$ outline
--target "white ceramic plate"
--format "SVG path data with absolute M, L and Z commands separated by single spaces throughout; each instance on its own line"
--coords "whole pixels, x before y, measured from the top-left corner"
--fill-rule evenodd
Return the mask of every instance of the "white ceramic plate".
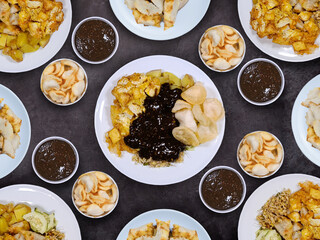
M 292 46 L 288 46 L 277 44 L 272 42 L 272 39 L 264 38 L 260 38 L 257 34 L 252 28 L 250 24 L 250 12 L 253 5 L 252 0 L 238 0 L 238 12 L 239 16 L 242 26 L 248 37 L 253 43 L 256 47 L 266 54 L 277 59 L 289 62 L 303 62 L 315 59 L 320 57 L 320 50 L 319 48 L 314 51 L 314 53 L 310 54 L 299 55 L 295 53 Z M 320 43 L 320 37 L 318 37 L 315 43 L 319 45 Z
M 64 44 L 68 36 L 70 30 L 72 19 L 72 9 L 70 0 L 57 0 L 63 3 L 64 20 L 57 31 L 53 33 L 49 42 L 44 48 L 40 48 L 38 51 L 31 53 L 24 54 L 23 61 L 18 63 L 11 59 L 11 57 L 3 55 L 0 50 L 0 72 L 5 72 L 12 73 L 23 72 L 27 71 L 32 70 L 41 66 L 44 64 L 57 54 Z
M 308 82 L 302 89 L 298 95 L 296 99 L 293 107 L 291 121 L 292 129 L 294 136 L 296 142 L 300 149 L 306 157 L 316 165 L 320 166 L 320 150 L 313 147 L 311 143 L 306 140 L 307 136 L 307 130 L 308 126 L 305 118 L 308 109 L 300 104 L 307 99 L 307 96 L 310 91 L 317 87 L 320 87 L 320 74 Z
M 202 19 L 206 13 L 208 8 L 210 4 L 210 0 L 202 0 L 199 4 L 199 0 L 191 0 L 178 12 L 174 26 L 164 31 L 164 22 L 161 23 L 161 27 L 145 26 L 141 24 L 137 24 L 131 11 L 124 2 L 124 0 L 110 0 L 110 4 L 112 9 L 114 13 L 118 19 L 128 30 L 137 35 L 144 38 L 154 40 L 167 40 L 176 38 L 181 36 L 192 30 Z
M 54 193 L 44 188 L 38 186 L 25 184 L 18 185 L 13 185 L 0 189 L 0 203 L 7 203 L 12 202 L 15 204 L 22 203 L 26 203 L 33 208 L 38 208 L 43 211 L 50 213 L 54 212 L 57 222 L 58 222 L 57 229 L 65 234 L 66 240 L 81 240 L 81 234 L 79 226 L 77 221 L 73 213 L 67 204 L 58 196 Z
M 301 174 L 289 174 L 287 175 L 283 175 L 273 179 L 265 183 L 255 190 L 246 202 L 243 208 L 239 219 L 238 230 L 238 240 L 254 240 L 256 231 L 260 228 L 259 224 L 256 218 L 261 208 L 267 201 L 271 197 L 275 194 L 285 189 L 289 189 L 294 192 L 300 189 L 298 185 L 299 182 L 310 181 L 316 184 L 320 184 L 320 179 L 309 175 Z
M 159 210 L 154 210 L 146 212 L 136 217 L 129 222 L 122 230 L 118 236 L 116 240 L 122 240 L 127 239 L 130 228 L 136 228 L 144 225 L 148 223 L 153 222 L 155 226 L 156 224 L 155 218 L 160 220 L 165 221 L 170 220 L 170 227 L 171 229 L 173 224 L 177 224 L 191 230 L 196 230 L 198 235 L 199 239 L 204 240 L 212 240 L 208 234 L 201 224 L 191 217 L 181 212 L 175 210 L 165 209 L 157 209 Z
M 5 98 L 1 105 L 7 104 L 9 107 L 22 121 L 20 132 L 19 134 L 20 138 L 20 145 L 16 152 L 14 160 L 5 154 L 0 154 L 0 179 L 4 177 L 10 173 L 21 163 L 24 158 L 29 146 L 31 134 L 31 127 L 29 117 L 27 112 L 23 104 L 20 100 L 11 90 L 4 86 L 0 84 L 0 98 Z
M 222 102 L 221 97 L 216 87 L 210 78 L 200 69 L 191 63 L 179 58 L 168 56 L 150 56 L 135 60 L 125 65 L 112 75 L 103 88 L 97 101 L 95 112 L 95 130 L 97 139 L 102 150 L 108 160 L 123 174 L 139 182 L 155 185 L 165 185 L 177 183 L 185 180 L 193 176 L 202 170 L 213 158 L 217 152 L 221 144 L 223 138 L 225 126 L 225 117 L 217 123 L 219 134 L 217 138 L 212 141 L 208 142 L 197 147 L 192 151 L 185 151 L 184 162 L 177 163 L 173 166 L 162 168 L 153 168 L 139 164 L 136 164 L 131 160 L 133 155 L 123 151 L 121 158 L 109 152 L 107 144 L 105 141 L 105 133 L 113 128 L 110 115 L 110 107 L 113 103 L 114 98 L 111 92 L 121 77 L 135 73 L 145 73 L 151 70 L 160 69 L 174 73 L 179 77 L 189 74 L 193 76 L 195 80 L 203 83 L 207 91 L 208 97 L 214 97 Z

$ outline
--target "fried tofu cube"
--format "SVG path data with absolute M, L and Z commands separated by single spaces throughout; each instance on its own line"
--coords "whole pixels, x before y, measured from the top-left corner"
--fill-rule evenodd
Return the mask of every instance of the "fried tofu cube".
M 307 21 L 311 18 L 312 14 L 312 12 L 304 11 L 299 14 L 299 18 L 303 21 Z
M 319 27 L 317 25 L 314 21 L 315 20 L 311 19 L 310 20 L 304 23 L 304 26 L 307 31 L 311 34 L 317 34 L 318 30 L 319 32 Z
M 277 6 L 279 6 L 279 2 L 276 0 L 266 0 L 265 3 L 268 9 L 269 10 Z
M 304 42 L 298 41 L 299 42 L 295 42 L 292 44 L 295 51 L 299 52 L 300 51 L 306 50 L 306 46 Z
M 275 15 L 272 11 L 268 11 L 265 15 L 264 18 L 265 21 L 273 21 L 275 19 Z
M 282 11 L 288 13 L 290 13 L 292 10 L 292 5 L 288 2 L 284 2 L 286 3 L 282 3 L 281 8 Z
M 310 189 L 310 194 L 312 198 L 316 199 L 320 199 L 320 191 L 313 188 Z
M 296 222 L 300 222 L 300 214 L 297 212 L 290 212 L 292 213 L 288 214 L 288 218 L 289 217 L 291 221 Z
M 121 140 L 121 136 L 118 130 L 119 129 L 114 128 L 108 132 L 108 136 L 109 136 L 113 144 L 114 144 L 120 141 Z

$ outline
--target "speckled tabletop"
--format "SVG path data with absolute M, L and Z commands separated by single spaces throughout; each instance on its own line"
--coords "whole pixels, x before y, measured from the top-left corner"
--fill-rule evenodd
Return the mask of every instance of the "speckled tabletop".
M 291 114 L 294 101 L 300 90 L 309 80 L 320 73 L 320 59 L 302 63 L 288 63 L 273 59 L 283 70 L 286 80 L 286 85 L 283 93 L 279 100 L 266 107 L 257 107 L 249 104 L 239 94 L 236 83 L 237 75 L 242 65 L 253 58 L 262 57 L 272 59 L 254 46 L 246 36 L 240 24 L 238 16 L 236 0 L 212 1 L 206 15 L 196 28 L 182 37 L 168 41 L 152 41 L 141 38 L 128 31 L 116 18 L 112 11 L 108 0 L 96 0 L 92 1 L 78 0 L 73 0 L 73 16 L 71 32 L 78 22 L 89 16 L 101 16 L 108 19 L 116 26 L 121 40 L 118 51 L 112 59 L 106 63 L 99 65 L 89 65 L 78 59 L 72 49 L 70 41 L 70 33 L 64 46 L 52 60 L 67 57 L 80 62 L 87 72 L 89 80 L 89 86 L 86 94 L 80 102 L 70 107 L 59 107 L 49 102 L 40 91 L 39 79 L 44 66 L 29 72 L 17 74 L 0 73 L 0 83 L 14 91 L 23 102 L 29 114 L 32 127 L 32 134 L 29 149 L 24 159 L 17 169 L 6 177 L 0 180 L 0 187 L 16 184 L 25 183 L 38 185 L 46 188 L 56 193 L 68 204 L 75 214 L 81 228 L 82 238 L 86 240 L 105 239 L 110 240 L 115 239 L 126 223 L 139 214 L 153 209 L 166 208 L 179 210 L 193 217 L 203 225 L 213 240 L 237 239 L 237 225 L 242 206 L 232 213 L 220 215 L 209 211 L 201 202 L 198 192 L 198 184 L 203 174 L 209 169 L 215 166 L 226 165 L 233 167 L 241 172 L 247 184 L 247 198 L 259 186 L 269 179 L 254 179 L 243 173 L 236 160 L 236 150 L 239 142 L 244 135 L 255 130 L 265 130 L 274 133 L 283 143 L 285 150 L 285 160 L 283 166 L 273 177 L 290 173 L 304 173 L 320 177 L 320 172 L 318 167 L 310 162 L 300 151 L 294 139 L 291 128 Z M 150 186 L 136 182 L 123 175 L 109 163 L 101 151 L 95 136 L 94 125 L 94 110 L 99 93 L 107 80 L 115 71 L 128 62 L 141 57 L 156 54 L 162 54 L 176 56 L 187 60 L 201 68 L 214 82 L 221 94 L 226 111 L 226 127 L 224 139 L 218 152 L 210 164 L 197 175 L 181 183 L 168 186 Z M 234 27 L 239 30 L 244 37 L 247 45 L 247 50 L 245 58 L 239 68 L 227 73 L 215 73 L 205 67 L 198 56 L 197 47 L 200 36 L 207 28 L 218 24 L 226 24 Z M 31 153 L 38 142 L 45 138 L 53 135 L 62 136 L 72 141 L 77 148 L 80 156 L 80 166 L 75 176 L 66 183 L 59 185 L 50 185 L 40 180 L 32 170 L 31 161 Z M 120 200 L 116 209 L 107 217 L 95 220 L 84 217 L 74 208 L 71 198 L 71 189 L 74 182 L 79 175 L 90 170 L 101 170 L 111 175 L 116 181 L 120 189 Z

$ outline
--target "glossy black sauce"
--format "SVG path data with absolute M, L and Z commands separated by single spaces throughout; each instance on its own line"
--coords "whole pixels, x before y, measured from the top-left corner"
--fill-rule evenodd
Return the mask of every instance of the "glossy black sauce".
M 73 171 L 75 167 L 76 163 L 76 157 L 74 152 L 71 146 L 67 142 L 59 140 L 49 140 L 41 145 L 37 150 L 35 157 L 35 165 L 36 169 L 41 176 L 49 180 L 55 181 L 63 179 L 69 176 Z
M 75 35 L 75 44 L 76 48 L 81 56 L 88 60 L 93 61 L 100 61 L 105 59 L 111 55 L 115 47 L 116 43 L 116 38 L 115 33 L 112 27 L 105 22 L 100 20 L 88 20 L 81 25 L 78 29 Z
M 220 210 L 224 210 L 229 209 L 237 205 L 240 201 L 242 197 L 243 192 L 243 188 L 242 183 L 240 179 L 236 173 L 232 171 L 224 169 L 219 169 L 210 173 L 205 179 L 202 185 L 201 189 L 203 198 L 208 205 L 215 209 Z
M 186 146 L 174 138 L 172 134 L 173 128 L 179 126 L 179 122 L 176 120 L 174 115 L 171 111 L 177 99 L 181 99 L 181 89 L 177 89 L 171 90 L 169 84 L 163 84 L 158 95 L 154 97 L 147 96 L 144 102 L 145 112 L 132 122 L 130 126 L 130 134 L 124 138 L 125 144 L 134 149 L 139 149 L 139 157 L 148 159 L 151 158 L 156 161 L 163 160 L 171 162 L 177 160 L 181 152 L 185 150 Z
M 260 61 L 259 62 L 255 62 L 247 66 L 244 70 L 240 78 L 240 86 L 243 93 L 246 97 L 253 101 L 258 102 L 265 102 L 272 99 L 276 97 L 280 91 L 281 87 L 281 76 L 277 68 L 272 64 L 268 62 Z

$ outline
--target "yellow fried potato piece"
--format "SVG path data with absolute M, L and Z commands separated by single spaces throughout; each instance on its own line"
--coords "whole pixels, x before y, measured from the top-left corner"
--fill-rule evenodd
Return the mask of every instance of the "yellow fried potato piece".
M 2 235 L 8 231 L 8 227 L 9 227 L 7 222 L 5 218 L 4 217 L 0 217 L 0 235 Z
M 18 35 L 17 40 L 17 46 L 20 48 L 26 44 L 28 43 L 28 34 L 24 32 L 20 32 Z
M 28 213 L 31 212 L 31 208 L 28 206 L 24 204 L 19 204 L 15 206 L 13 212 L 14 210 L 14 214 L 18 222 L 23 220 L 23 216 Z
M 8 35 L 6 34 L 1 34 L 0 37 L 0 49 L 3 49 L 6 45 Z

